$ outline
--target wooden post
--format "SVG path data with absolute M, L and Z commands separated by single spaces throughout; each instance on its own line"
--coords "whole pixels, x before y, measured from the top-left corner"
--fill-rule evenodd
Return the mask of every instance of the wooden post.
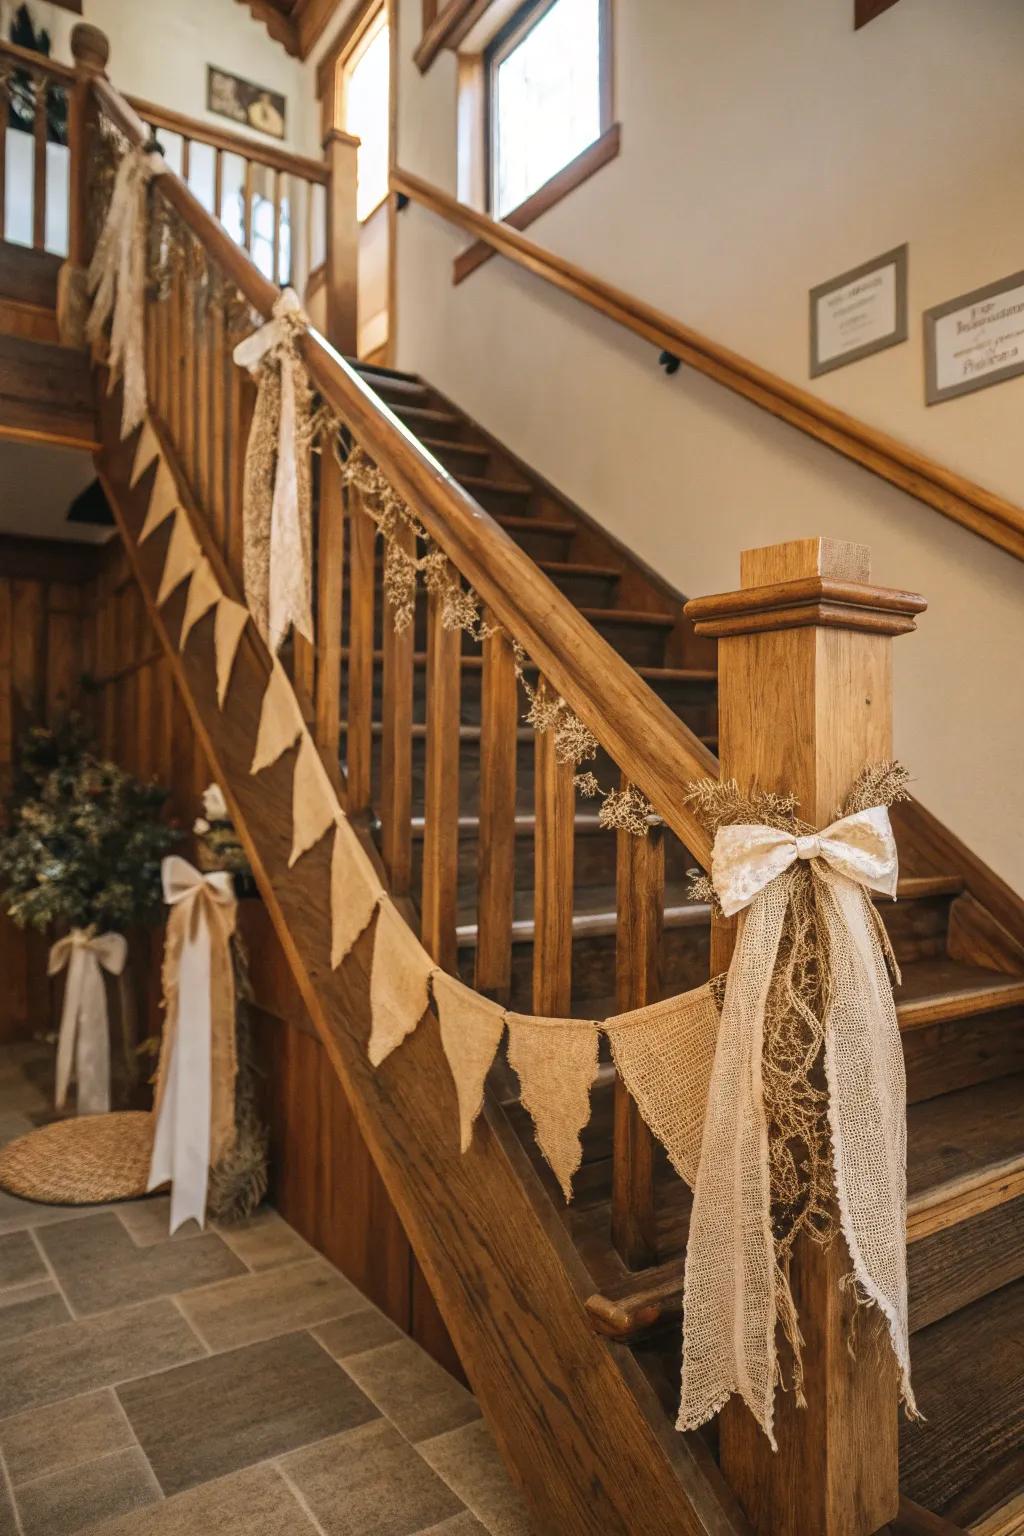
M 686 608 L 699 634 L 719 637 L 720 772 L 743 785 L 796 793 L 803 818 L 817 826 L 829 824 L 863 765 L 892 756 L 891 638 L 914 628 L 914 615 L 926 605 L 917 595 L 869 586 L 869 552 L 864 546 L 809 539 L 743 553 L 740 591 L 692 601 Z M 792 1392 L 776 1394 L 777 1455 L 739 1398 L 732 1398 L 720 1418 L 720 1462 L 757 1532 L 779 1536 L 868 1536 L 896 1517 L 898 1506 L 897 1371 L 886 1331 L 864 1312 L 850 1352 L 855 1303 L 852 1289 L 840 1290 L 840 1280 L 852 1267 L 841 1235 L 826 1254 L 807 1240 L 795 1249 L 791 1282 L 804 1338 L 806 1410 L 796 1409 Z M 731 925 L 722 924 L 715 937 L 713 969 L 726 964 L 732 947 Z
M 109 42 L 100 28 L 81 22 L 72 29 L 71 47 L 75 68 L 75 80 L 69 91 L 68 140 L 70 153 L 68 256 L 59 272 L 57 309 L 59 332 L 66 345 L 85 346 L 85 322 L 88 310 L 87 271 L 92 254 L 89 227 L 89 184 L 92 132 L 97 114 L 92 88 L 94 78 L 104 75 L 109 56 Z
M 323 141 L 329 174 L 326 190 L 327 214 L 325 272 L 326 276 L 327 338 L 344 356 L 355 356 L 357 351 L 358 227 L 356 213 L 357 164 L 359 139 L 332 127 Z

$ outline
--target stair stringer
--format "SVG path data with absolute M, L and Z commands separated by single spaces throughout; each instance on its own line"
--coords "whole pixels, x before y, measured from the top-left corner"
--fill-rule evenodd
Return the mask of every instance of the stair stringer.
M 365 933 L 338 972 L 330 970 L 329 838 L 289 868 L 293 750 L 256 778 L 248 773 L 271 659 L 251 624 L 243 635 L 223 712 L 216 701 L 211 613 L 199 620 L 182 655 L 176 645 L 185 606 L 185 585 L 158 608 L 155 600 L 171 524 L 137 544 L 155 471 L 149 468 L 133 489 L 129 484 L 136 438 L 119 443 L 119 391 L 101 406 L 103 449 L 96 462 L 136 579 L 200 740 L 226 793 L 270 916 L 304 1001 L 424 1272 L 491 1430 L 543 1533 L 565 1536 L 743 1536 L 748 1529 L 702 1438 L 675 1435 L 632 1355 L 593 1334 L 582 1303 L 590 1287 L 582 1263 L 499 1107 L 486 1106 L 468 1154 L 459 1153 L 454 1092 L 434 1014 L 375 1072 L 368 1061 L 370 935 Z M 197 538 L 230 596 L 237 596 L 174 458 L 168 438 L 156 428 Z

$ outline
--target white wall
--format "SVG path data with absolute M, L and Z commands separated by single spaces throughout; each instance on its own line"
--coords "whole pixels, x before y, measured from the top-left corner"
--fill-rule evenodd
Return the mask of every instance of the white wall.
M 1024 267 L 1024 207 L 1018 171 L 1024 128 L 1024 9 L 1014 0 L 904 0 L 858 34 L 852 31 L 852 0 L 647 0 L 616 6 L 617 114 L 623 125 L 623 154 L 530 228 L 532 238 L 1018 502 L 1024 501 L 1024 378 L 927 410 L 923 404 L 922 309 Z M 453 229 L 413 206 L 398 219 L 398 363 L 422 372 L 690 595 L 735 586 L 740 548 L 817 533 L 863 542 L 873 549 L 875 580 L 923 591 L 931 603 L 917 634 L 896 642 L 896 745 L 915 775 L 919 797 L 1009 881 L 1024 889 L 1024 572 L 1020 563 L 697 375 L 662 376 L 653 349 L 498 258 L 454 289 L 450 262 L 463 243 Z M 810 384 L 807 377 L 807 289 L 906 240 L 910 247 L 910 341 Z M 448 53 L 422 78 L 409 58 L 418 35 L 420 0 L 400 0 L 399 160 L 403 167 L 455 191 L 455 67 Z

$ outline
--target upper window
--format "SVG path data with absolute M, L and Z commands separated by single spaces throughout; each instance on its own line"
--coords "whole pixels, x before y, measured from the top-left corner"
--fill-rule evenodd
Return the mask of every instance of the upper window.
M 353 50 L 341 65 L 342 126 L 346 132 L 360 139 L 357 175 L 357 217 L 362 223 L 387 196 L 388 186 L 389 102 L 389 34 L 384 7 L 381 7 Z
M 492 216 L 503 219 L 578 156 L 608 129 L 611 115 L 608 54 L 608 0 L 531 0 L 497 36 L 486 53 L 490 130 L 490 201 Z

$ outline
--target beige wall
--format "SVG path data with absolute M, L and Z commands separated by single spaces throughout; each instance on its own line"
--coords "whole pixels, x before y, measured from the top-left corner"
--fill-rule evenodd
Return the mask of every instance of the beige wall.
M 637 0 L 616 5 L 616 110 L 623 126 L 623 154 L 531 228 L 533 238 L 807 387 L 807 289 L 906 240 L 910 247 L 910 341 L 813 383 L 819 394 L 1021 503 L 1024 378 L 928 410 L 923 406 L 922 309 L 1024 267 L 1024 200 L 1016 190 L 1024 123 L 1024 10 L 1016 0 L 905 0 L 858 34 L 852 31 L 852 0 Z M 740 548 L 817 533 L 869 543 L 878 581 L 920 589 L 931 602 L 918 633 L 896 644 L 896 747 L 915 773 L 919 797 L 1019 889 L 1024 887 L 1024 569 L 1018 562 L 698 376 L 662 376 L 653 349 L 497 259 L 453 289 L 450 261 L 464 242 L 446 225 L 412 206 L 399 218 L 398 362 L 425 374 L 690 595 L 735 585 Z M 448 54 L 423 79 L 409 59 L 418 31 L 419 0 L 401 0 L 399 141 L 401 165 L 455 192 L 455 68 Z

